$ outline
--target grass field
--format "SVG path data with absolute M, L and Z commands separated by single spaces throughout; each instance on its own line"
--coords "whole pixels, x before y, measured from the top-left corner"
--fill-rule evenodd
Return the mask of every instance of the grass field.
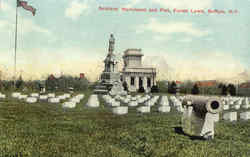
M 181 114 L 174 111 L 166 114 L 162 114 L 155 112 L 148 114 L 139 114 L 135 112 L 131 112 L 127 115 L 123 116 L 117 116 L 111 113 L 110 109 L 106 107 L 102 104 L 98 109 L 87 108 L 85 104 L 90 93 L 89 91 L 82 102 L 74 109 L 64 109 L 58 104 L 38 103 L 30 104 L 12 99 L 0 100 L 0 157 L 12 157 L 19 155 L 25 157 L 98 157 L 188 157 L 250 157 L 250 121 L 240 121 L 233 123 L 221 121 L 216 124 L 215 133 L 215 139 L 210 141 L 195 140 L 178 132 L 180 125 Z

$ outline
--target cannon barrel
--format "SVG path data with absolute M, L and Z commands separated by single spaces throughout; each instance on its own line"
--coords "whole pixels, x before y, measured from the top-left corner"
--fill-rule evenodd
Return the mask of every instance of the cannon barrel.
M 216 114 L 222 111 L 223 109 L 223 104 L 222 104 L 220 99 L 218 98 L 210 97 L 212 98 L 198 97 L 191 97 L 184 99 L 184 100 L 182 104 L 185 106 L 193 106 L 193 108 L 194 112 L 199 113 L 203 115 L 204 115 L 208 112 L 213 113 L 211 114 Z

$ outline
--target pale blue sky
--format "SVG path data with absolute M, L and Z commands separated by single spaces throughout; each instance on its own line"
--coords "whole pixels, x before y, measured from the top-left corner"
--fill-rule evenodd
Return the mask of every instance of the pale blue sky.
M 18 44 L 18 71 L 22 70 L 24 75 L 28 78 L 35 78 L 43 76 L 49 73 L 58 73 L 62 72 L 77 75 L 81 72 L 85 72 L 89 78 L 93 80 L 97 78 L 102 69 L 102 62 L 107 52 L 107 44 L 110 32 L 114 33 L 116 40 L 116 53 L 121 53 L 128 48 L 141 48 L 145 56 L 145 64 L 149 63 L 150 57 L 155 56 L 159 57 L 154 64 L 159 70 L 159 79 L 176 79 L 180 80 L 189 79 L 230 79 L 245 71 L 249 71 L 250 63 L 249 59 L 250 37 L 250 18 L 249 14 L 250 4 L 250 0 L 179 0 L 132 0 L 45 0 L 41 1 L 33 0 L 27 0 L 29 4 L 37 8 L 37 14 L 33 17 L 31 13 L 19 7 Z M 14 44 L 15 0 L 1 0 L 0 15 L 0 68 L 11 70 L 13 71 Z M 228 13 L 224 15 L 212 14 L 197 15 L 180 13 L 176 14 L 161 13 L 123 12 L 99 11 L 98 6 L 107 7 L 155 8 L 186 9 L 194 8 L 207 10 L 208 9 L 215 9 L 228 11 L 230 9 L 236 9 L 240 12 L 232 15 Z M 158 60 L 162 63 L 163 59 L 169 67 L 170 71 L 163 65 L 157 65 Z

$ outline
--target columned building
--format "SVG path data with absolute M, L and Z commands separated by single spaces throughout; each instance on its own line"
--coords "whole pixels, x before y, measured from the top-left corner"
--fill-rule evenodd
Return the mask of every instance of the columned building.
M 122 82 L 126 82 L 128 86 L 128 90 L 133 92 L 138 91 L 138 90 L 141 86 L 144 87 L 145 91 L 149 91 L 153 85 L 156 85 L 156 69 L 152 67 L 143 67 L 142 62 L 142 58 L 143 54 L 141 53 L 141 49 L 127 49 L 124 53 L 123 58 L 124 62 L 124 66 L 122 70 L 122 74 L 121 79 Z

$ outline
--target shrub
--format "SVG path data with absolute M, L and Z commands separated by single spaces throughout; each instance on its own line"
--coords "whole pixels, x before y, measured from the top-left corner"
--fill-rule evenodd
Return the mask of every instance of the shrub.
M 158 93 L 159 91 L 158 86 L 155 85 L 151 87 L 151 93 Z
M 163 93 L 167 93 L 168 91 L 168 85 L 167 81 L 157 81 L 157 85 L 159 89 L 159 92 Z
M 200 93 L 199 88 L 197 84 L 195 84 L 192 89 L 192 94 L 196 95 Z
M 226 85 L 222 85 L 221 91 L 221 95 L 227 95 L 228 89 Z
M 123 84 L 122 84 L 125 91 L 128 91 L 128 86 L 126 81 L 124 81 Z
M 173 81 L 170 85 L 168 89 L 168 92 L 172 94 L 176 94 L 177 92 L 177 85 L 175 81 Z
M 139 93 L 144 93 L 145 91 L 144 87 L 142 86 L 140 86 L 138 90 Z
M 235 96 L 236 94 L 236 88 L 233 84 L 229 84 L 227 88 L 228 88 L 228 92 L 229 92 L 231 96 Z

